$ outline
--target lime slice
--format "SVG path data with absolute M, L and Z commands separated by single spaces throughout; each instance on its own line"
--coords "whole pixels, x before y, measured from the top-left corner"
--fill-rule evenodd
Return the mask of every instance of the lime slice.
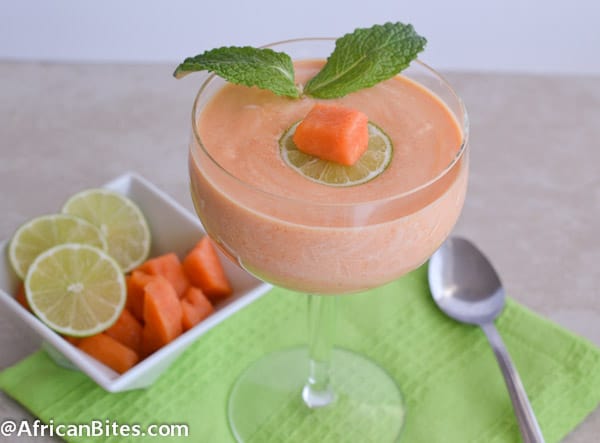
M 119 264 L 125 272 L 130 271 L 144 261 L 148 256 L 151 243 L 150 231 L 145 218 L 138 206 L 131 200 L 124 195 L 104 189 L 88 189 L 74 195 L 64 205 L 62 212 L 80 217 L 97 226 L 106 238 L 108 246 L 108 252 Z
M 32 310 L 41 320 L 51 328 L 60 333 L 73 336 L 89 336 L 105 330 L 115 322 L 123 310 L 126 299 L 126 286 L 124 276 L 118 263 L 103 250 L 87 245 L 68 243 L 50 248 L 38 256 L 28 270 L 25 281 L 25 291 Z
M 279 141 L 281 156 L 285 163 L 293 169 L 310 180 L 319 183 L 331 186 L 340 187 L 352 186 L 365 183 L 379 176 L 387 167 L 392 159 L 393 147 L 391 140 L 383 130 L 371 122 L 368 123 L 369 135 L 369 141 L 368 148 L 355 164 L 351 166 L 342 165 L 331 161 L 323 160 L 298 150 L 292 138 L 299 123 L 297 122 L 286 131 Z
M 22 225 L 15 233 L 10 243 L 9 250 L 9 258 L 14 271 L 23 280 L 31 264 L 39 254 L 54 246 L 65 243 L 85 243 L 106 250 L 108 245 L 101 232 L 97 227 L 83 219 L 65 214 L 55 214 L 38 217 Z

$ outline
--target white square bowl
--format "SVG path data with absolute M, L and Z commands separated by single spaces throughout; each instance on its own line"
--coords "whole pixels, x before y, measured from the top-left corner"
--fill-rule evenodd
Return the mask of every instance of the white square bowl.
M 234 264 L 219 252 L 225 271 L 233 287 L 233 295 L 226 300 L 215 306 L 215 312 L 193 328 L 140 362 L 128 371 L 121 375 L 74 347 L 23 307 L 14 299 L 19 283 L 18 277 L 14 274 L 8 259 L 8 240 L 0 244 L 0 303 L 29 326 L 44 342 L 43 346 L 49 354 L 58 364 L 80 370 L 109 392 L 117 392 L 147 387 L 157 379 L 188 346 L 209 330 L 269 290 L 271 286 L 256 279 Z M 181 259 L 205 233 L 200 223 L 196 217 L 151 183 L 135 173 L 127 173 L 106 184 L 104 187 L 128 196 L 141 208 L 149 224 L 152 235 L 151 257 L 174 251 Z

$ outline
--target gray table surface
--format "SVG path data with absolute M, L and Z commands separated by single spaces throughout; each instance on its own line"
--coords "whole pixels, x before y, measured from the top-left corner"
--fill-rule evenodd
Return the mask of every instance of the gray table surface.
M 486 251 L 499 270 L 509 294 L 520 302 L 600 346 L 600 112 L 600 77 L 571 77 L 452 72 L 446 75 L 467 104 L 471 122 L 471 176 L 466 205 L 455 232 L 470 237 Z M 186 149 L 189 137 L 190 109 L 200 77 L 176 81 L 171 76 L 173 65 L 95 65 L 0 62 L 0 239 L 8 238 L 21 223 L 34 216 L 52 212 L 74 191 L 103 183 L 128 170 L 135 170 L 152 181 L 191 210 L 186 169 Z M 39 343 L 16 321 L 0 311 L 0 370 L 12 365 L 39 347 Z M 564 440 L 586 443 L 600 439 L 600 407 Z M 21 406 L 0 392 L 0 418 L 20 418 L 32 418 Z M 52 438 L 23 438 L 18 441 L 42 443 Z

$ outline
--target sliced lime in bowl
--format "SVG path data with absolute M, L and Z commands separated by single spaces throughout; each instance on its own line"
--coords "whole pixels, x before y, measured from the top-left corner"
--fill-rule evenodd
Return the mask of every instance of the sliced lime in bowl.
M 14 271 L 20 278 L 24 279 L 31 264 L 41 253 L 54 246 L 66 243 L 79 243 L 88 244 L 106 250 L 108 246 L 103 235 L 98 228 L 84 219 L 66 214 L 52 214 L 34 218 L 18 228 L 10 242 L 9 251 L 9 258 Z
M 132 200 L 121 194 L 104 189 L 88 189 L 70 197 L 63 207 L 62 212 L 83 218 L 99 228 L 105 237 L 108 245 L 108 252 L 119 264 L 124 272 L 128 272 L 138 266 L 148 257 L 151 244 L 150 228 L 141 210 Z
M 127 295 L 125 278 L 118 263 L 104 251 L 96 247 L 81 244 L 67 243 L 50 248 L 38 256 L 30 266 L 25 279 L 25 290 L 28 302 L 33 312 L 50 328 L 62 334 L 79 337 L 93 335 L 110 327 L 117 319 L 123 310 Z

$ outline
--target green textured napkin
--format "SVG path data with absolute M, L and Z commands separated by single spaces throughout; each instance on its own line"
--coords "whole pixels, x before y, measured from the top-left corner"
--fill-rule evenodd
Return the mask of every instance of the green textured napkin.
M 406 399 L 408 414 L 401 441 L 410 443 L 453 442 L 518 442 L 520 438 L 512 408 L 499 368 L 482 332 L 475 327 L 465 326 L 448 319 L 435 307 L 428 292 L 426 268 L 422 268 L 378 290 L 340 298 L 337 341 L 339 345 L 367 355 L 387 369 L 401 387 Z M 58 367 L 41 350 L 0 374 L 0 387 L 42 420 L 57 423 L 86 423 L 93 419 L 108 419 L 123 424 L 188 423 L 190 433 L 189 441 L 227 443 L 233 442 L 226 420 L 226 403 L 228 392 L 237 375 L 252 362 L 269 351 L 303 343 L 306 335 L 305 298 L 287 291 L 275 289 L 203 336 L 149 389 L 115 394 L 106 393 L 83 374 Z M 519 370 L 547 442 L 558 442 L 600 403 L 600 350 L 590 343 L 566 331 L 510 300 L 497 325 Z M 289 443 L 293 441 L 293 420 L 280 424 L 289 427 Z M 101 440 L 111 442 L 142 441 L 120 437 Z M 163 437 L 155 441 L 181 441 L 185 439 Z M 365 442 L 349 435 L 347 442 Z M 74 442 L 91 440 L 87 438 L 68 438 Z M 331 440 L 319 437 L 318 443 Z

